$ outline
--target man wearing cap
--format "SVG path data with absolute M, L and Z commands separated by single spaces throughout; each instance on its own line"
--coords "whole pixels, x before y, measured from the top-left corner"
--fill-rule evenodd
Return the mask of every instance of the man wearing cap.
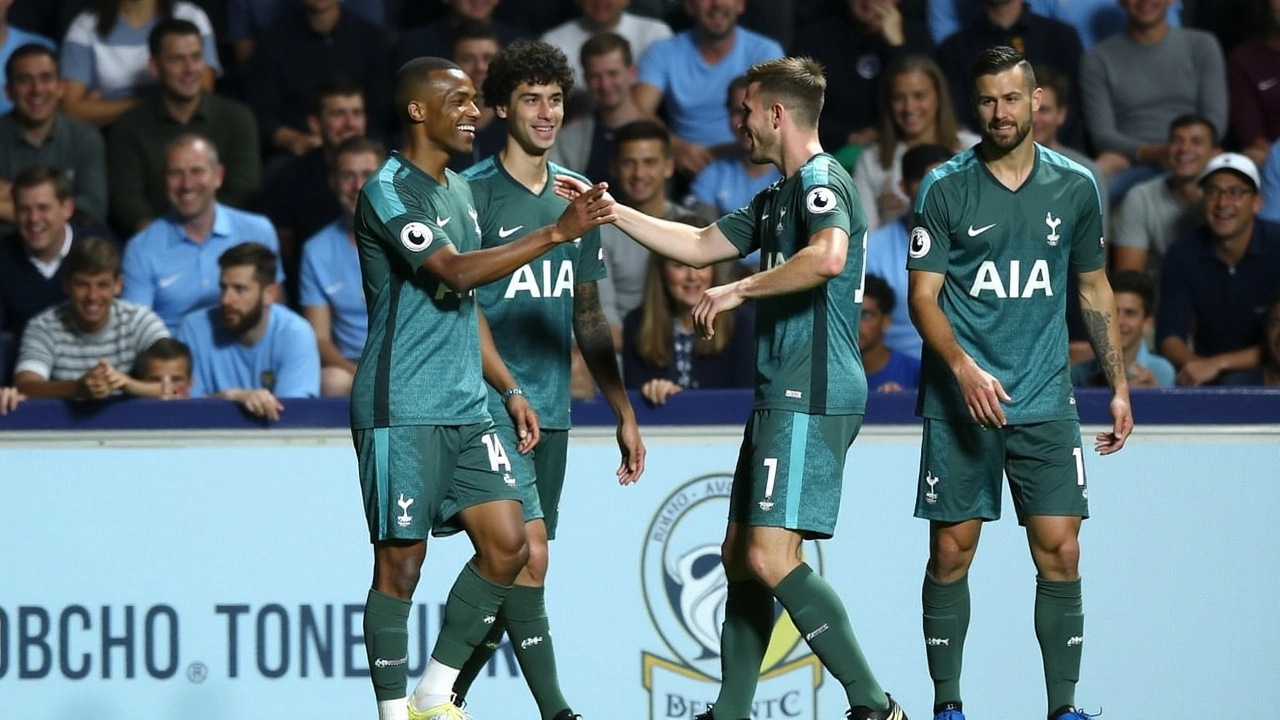
M 1157 336 L 1160 352 L 1178 368 L 1178 385 L 1239 384 L 1261 361 L 1261 340 L 1268 301 L 1280 285 L 1280 225 L 1257 218 L 1263 204 L 1258 170 L 1252 160 L 1239 153 L 1224 153 L 1212 158 L 1198 181 L 1204 196 L 1206 225 L 1183 236 L 1166 253 L 1157 318 Z

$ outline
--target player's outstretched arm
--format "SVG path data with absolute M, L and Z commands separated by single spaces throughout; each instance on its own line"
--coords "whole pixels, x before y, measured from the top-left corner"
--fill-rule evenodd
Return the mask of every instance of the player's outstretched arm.
M 999 428 L 1005 424 L 1005 416 L 1000 403 L 1012 401 L 997 379 L 979 366 L 957 341 L 951 324 L 938 303 L 938 296 L 943 286 L 945 276 L 940 273 L 912 269 L 909 274 L 909 307 L 911 318 L 928 347 L 944 361 L 955 377 L 972 418 L 985 427 Z
M 714 223 L 704 228 L 698 228 L 685 224 L 652 217 L 632 208 L 620 204 L 615 207 L 616 219 L 614 223 L 618 228 L 644 246 L 657 254 L 694 267 L 705 267 L 711 264 L 739 256 L 738 250 L 724 235 Z M 575 201 L 592 187 L 573 177 L 565 175 L 556 175 L 556 193 L 568 200 Z
M 522 394 L 507 394 L 509 390 L 520 387 L 502 359 L 496 347 L 487 318 L 477 306 L 482 362 L 482 373 L 485 381 L 503 397 L 504 405 L 511 417 L 515 426 L 517 437 L 517 452 L 526 453 L 535 447 L 540 438 L 540 429 L 539 418 L 529 402 Z
M 437 278 L 456 293 L 464 293 L 508 275 L 558 244 L 580 237 L 592 228 L 615 220 L 613 199 L 606 193 L 606 185 L 602 183 L 585 189 L 564 211 L 556 222 L 531 233 L 514 242 L 460 254 L 450 244 L 431 254 L 422 264 L 423 269 Z
M 1113 430 L 1109 433 L 1100 433 L 1096 438 L 1095 449 L 1102 454 L 1110 454 L 1121 449 L 1133 428 L 1127 372 L 1124 362 L 1118 326 L 1115 320 L 1117 314 L 1114 296 L 1104 268 L 1079 274 L 1079 293 L 1084 324 L 1096 357 L 1112 390 L 1113 396 L 1110 407 L 1113 418 Z
M 640 436 L 634 412 L 627 394 L 618 368 L 612 330 L 604 314 L 595 280 L 576 283 L 574 293 L 573 331 L 585 364 L 611 407 L 618 421 L 616 436 L 623 459 L 616 473 L 622 485 L 634 483 L 643 474 L 646 451 Z

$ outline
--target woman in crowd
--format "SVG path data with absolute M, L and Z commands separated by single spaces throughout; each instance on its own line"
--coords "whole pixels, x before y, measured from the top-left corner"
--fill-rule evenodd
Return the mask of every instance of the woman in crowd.
M 923 144 L 938 144 L 955 152 L 976 145 L 980 136 L 960 127 L 956 118 L 944 75 L 933 59 L 920 55 L 905 55 L 896 60 L 882 76 L 880 106 L 888 110 L 879 117 L 880 129 L 877 141 L 859 156 L 853 176 L 871 231 L 893 221 L 909 212 L 909 201 L 901 186 L 900 159 L 908 149 Z
M 221 72 L 212 26 L 205 12 L 193 3 L 185 0 L 90 0 L 89 8 L 76 16 L 68 29 L 61 48 L 60 71 L 67 84 L 61 107 L 69 116 L 98 127 L 110 125 L 118 116 L 138 102 L 157 81 L 149 69 L 150 52 L 148 40 L 151 31 L 160 20 L 174 18 L 189 21 L 197 27 L 203 41 L 202 53 L 204 62 L 202 85 L 205 91 L 213 91 L 215 76 Z
M 709 339 L 695 335 L 692 310 L 707 289 L 729 281 L 729 264 L 697 269 L 653 254 L 649 261 L 641 306 L 624 317 L 623 338 L 623 371 L 626 388 L 640 389 L 646 399 L 654 405 L 663 405 L 669 397 L 688 388 L 750 388 L 754 380 L 754 313 L 750 302 L 740 306 L 733 312 L 719 314 L 714 321 L 714 336 Z

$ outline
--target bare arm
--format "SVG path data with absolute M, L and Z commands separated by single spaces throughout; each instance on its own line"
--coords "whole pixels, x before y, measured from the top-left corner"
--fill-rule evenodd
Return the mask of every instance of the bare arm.
M 302 306 L 302 313 L 313 328 L 317 338 L 322 367 L 339 367 L 354 373 L 356 369 L 356 364 L 342 355 L 332 340 L 332 314 L 329 306 Z
M 507 395 L 506 391 L 519 387 L 518 383 L 501 357 L 497 349 L 486 317 L 477 305 L 482 363 L 482 372 L 485 381 L 499 393 L 516 429 L 518 452 L 525 453 L 535 447 L 540 437 L 540 426 L 537 415 L 528 400 L 521 395 Z
M 1133 429 L 1133 418 L 1129 395 L 1129 383 L 1123 357 L 1118 326 L 1115 320 L 1116 310 L 1114 296 L 1106 276 L 1105 267 L 1078 275 L 1079 289 L 1083 320 L 1097 359 L 1112 390 L 1110 409 L 1113 420 L 1113 431 L 1095 436 L 1095 449 L 1104 455 L 1116 452 L 1122 448 Z
M 622 231 L 653 252 L 694 267 L 705 267 L 713 263 L 739 256 L 738 250 L 714 224 L 701 229 L 685 224 L 652 217 L 624 205 L 615 205 L 613 209 L 615 216 L 614 223 Z M 588 186 L 575 178 L 563 175 L 556 175 L 556 190 L 561 196 L 576 202 L 588 190 Z
M 126 98 L 111 100 L 103 100 L 97 90 L 90 91 L 88 87 L 79 81 L 69 80 L 65 82 L 65 92 L 61 105 L 63 111 L 69 116 L 96 127 L 103 127 L 111 124 L 122 114 L 139 102 L 141 98 Z
M 13 223 L 15 218 L 15 209 L 11 193 L 12 183 L 8 180 L 4 179 L 0 179 L 0 222 Z
M 30 398 L 82 398 L 87 399 L 92 396 L 82 389 L 82 381 L 54 381 L 48 380 L 31 371 L 23 371 L 16 374 L 14 384 L 18 391 Z
M 972 418 L 981 425 L 988 427 L 1002 427 L 1006 421 L 1001 402 L 1012 402 L 998 380 L 974 361 L 956 340 L 952 326 L 937 301 L 946 277 L 940 273 L 912 270 L 909 275 L 909 308 L 911 317 L 927 346 L 940 357 L 953 374 Z
M 1142 272 L 1146 271 L 1148 259 L 1148 250 L 1141 248 L 1114 246 L 1115 255 L 1112 272 L 1119 272 L 1131 270 Z
M 558 244 L 580 237 L 594 227 L 615 220 L 613 199 L 606 194 L 604 183 L 585 191 L 570 203 L 556 223 L 544 227 L 513 242 L 467 253 L 459 253 L 449 244 L 430 255 L 422 265 L 423 269 L 439 279 L 454 292 L 464 293 L 504 277 Z
M 585 364 L 617 418 L 617 438 L 623 458 L 617 473 L 621 484 L 633 483 L 643 473 L 645 450 L 639 434 L 634 411 L 624 387 L 617 363 L 612 329 L 604 315 L 595 281 L 588 281 L 575 284 L 573 326 L 576 340 Z
M 739 281 L 744 299 L 750 299 L 794 293 L 812 289 L 839 275 L 843 270 L 846 262 L 849 238 L 843 229 L 831 227 L 823 229 L 811 236 L 809 244 L 783 263 L 761 272 L 749 276 Z
M 1163 339 L 1160 343 L 1160 352 L 1179 369 L 1176 380 L 1179 385 L 1198 386 L 1212 382 L 1225 372 L 1249 369 L 1257 367 L 1262 363 L 1262 351 L 1257 345 L 1208 357 L 1202 357 L 1194 353 L 1184 339 L 1174 334 Z
M 662 92 L 656 87 L 647 83 L 636 83 L 632 89 L 632 99 L 642 113 L 651 118 L 656 118 L 658 109 L 662 100 Z

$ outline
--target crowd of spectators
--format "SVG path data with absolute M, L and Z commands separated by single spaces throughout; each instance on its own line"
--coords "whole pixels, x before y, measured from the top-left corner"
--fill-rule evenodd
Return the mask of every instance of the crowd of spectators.
M 396 144 L 389 89 L 398 64 L 423 54 L 450 57 L 481 87 L 492 55 L 516 38 L 540 38 L 564 51 L 576 71 L 569 114 L 551 158 L 559 165 L 610 183 L 618 200 L 653 215 L 700 225 L 737 208 L 779 177 L 775 168 L 750 164 L 740 123 L 744 72 L 754 63 L 790 52 L 818 58 L 829 77 L 820 126 L 824 147 L 851 171 L 869 222 L 862 347 L 874 392 L 911 389 L 922 347 L 907 315 L 905 253 L 911 203 L 928 170 L 979 142 L 966 79 L 971 56 L 992 44 L 1012 45 L 1034 62 L 1043 96 L 1033 124 L 1036 141 L 1087 167 L 1099 184 L 1127 362 L 1135 385 L 1277 384 L 1280 371 L 1280 0 L 681 0 L 0 0 L 0 55 L 5 91 L 0 99 L 0 382 L 30 396 L 98 398 L 114 395 L 225 397 L 264 417 L 277 417 L 287 398 L 347 394 L 367 323 L 351 222 L 359 189 Z M 712 344 L 689 334 L 690 293 L 758 268 L 755 258 L 701 271 L 660 260 L 608 225 L 601 237 L 610 276 L 600 289 L 629 385 L 657 405 L 684 388 L 749 386 L 751 309 L 734 314 Z M 482 99 L 475 152 L 450 164 L 459 171 L 503 147 L 506 129 Z M 1098 379 L 1086 345 L 1072 343 L 1073 380 L 1084 386 Z M 5 387 L 0 412 L 10 410 L 17 393 Z

